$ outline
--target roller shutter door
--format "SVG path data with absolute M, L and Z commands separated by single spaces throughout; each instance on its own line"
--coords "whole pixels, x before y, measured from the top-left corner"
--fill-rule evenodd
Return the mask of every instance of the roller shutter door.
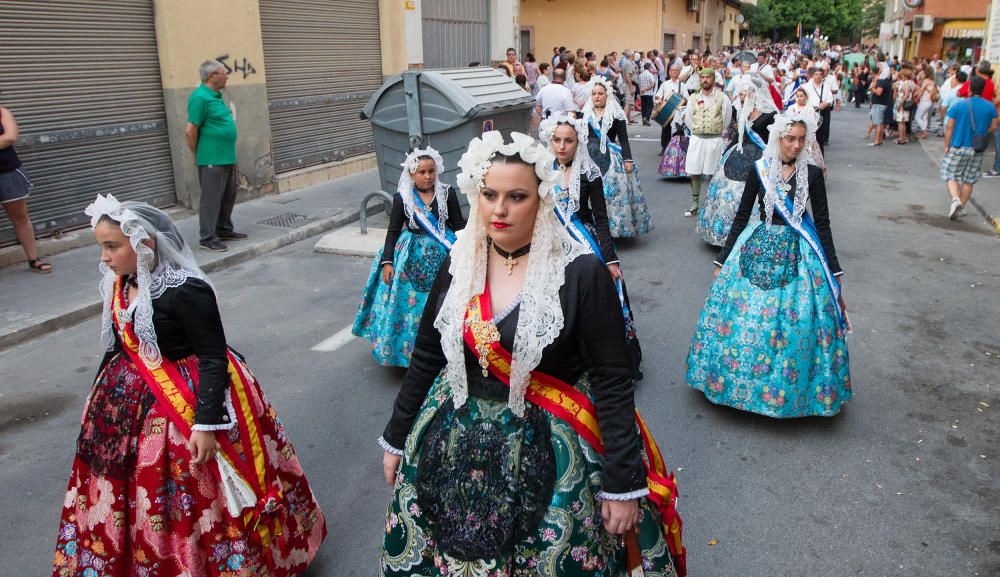
M 260 0 L 260 9 L 274 168 L 279 173 L 368 153 L 374 149 L 370 123 L 359 118 L 360 111 L 371 95 L 382 84 L 378 1 L 374 0 L 332 1 L 327 0 Z
M 153 3 L 149 0 L 106 0 L 76 1 L 0 0 L 0 104 L 13 112 L 21 130 L 16 150 L 35 186 L 28 206 L 37 232 L 46 233 L 90 222 L 81 211 L 99 193 L 111 193 L 121 200 L 143 200 L 162 207 L 176 202 L 154 26 Z M 0 220 L 0 242 L 9 243 L 14 236 L 8 220 Z
M 477 60 L 484 66 L 489 66 L 489 7 L 488 0 L 424 0 L 421 7 L 422 13 L 422 28 L 424 64 L 426 68 L 443 68 L 464 67 Z

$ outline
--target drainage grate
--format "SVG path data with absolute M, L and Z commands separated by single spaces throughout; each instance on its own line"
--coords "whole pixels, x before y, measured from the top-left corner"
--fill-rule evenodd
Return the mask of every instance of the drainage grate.
M 278 227 L 295 228 L 316 220 L 312 217 L 294 213 L 285 213 L 256 222 L 258 224 Z

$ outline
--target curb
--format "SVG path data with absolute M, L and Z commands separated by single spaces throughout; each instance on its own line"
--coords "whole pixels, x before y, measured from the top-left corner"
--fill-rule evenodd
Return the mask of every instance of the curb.
M 1000 219 L 991 215 L 982 204 L 979 203 L 974 197 L 970 197 L 970 202 L 993 228 L 996 235 L 1000 235 Z
M 254 245 L 204 264 L 201 269 L 207 273 L 215 272 L 253 259 L 288 245 L 351 223 L 359 219 L 359 213 L 355 211 L 342 211 L 335 214 L 315 221 L 290 231 L 282 236 Z M 0 350 L 4 350 L 39 337 L 50 332 L 71 327 L 101 313 L 104 305 L 98 298 L 93 301 L 82 304 L 73 309 L 63 312 L 22 329 L 0 335 Z

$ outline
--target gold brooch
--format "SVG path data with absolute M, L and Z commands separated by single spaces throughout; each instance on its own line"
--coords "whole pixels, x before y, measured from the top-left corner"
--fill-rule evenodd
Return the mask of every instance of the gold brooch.
M 479 358 L 479 364 L 482 370 L 482 375 L 487 378 L 489 363 L 488 356 L 492 344 L 497 343 L 500 339 L 500 334 L 498 329 L 492 322 L 483 320 L 474 320 L 469 323 L 472 334 L 476 342 L 475 348 Z

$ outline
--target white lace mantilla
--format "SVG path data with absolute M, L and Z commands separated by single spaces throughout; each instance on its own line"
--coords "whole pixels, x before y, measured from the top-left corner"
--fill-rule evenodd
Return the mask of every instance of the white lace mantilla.
M 552 191 L 557 176 L 552 167 L 554 157 L 533 139 L 517 132 L 512 134 L 513 143 L 505 144 L 500 133 L 492 132 L 473 140 L 459 164 L 464 171 L 459 176 L 460 189 L 469 196 L 470 210 L 467 226 L 452 248 L 450 270 L 453 281 L 434 323 L 441 335 L 443 352 L 447 360 L 446 378 L 451 388 L 455 407 L 461 407 L 468 399 L 468 387 L 465 362 L 464 323 L 470 300 L 485 290 L 488 252 L 487 235 L 479 215 L 478 199 L 491 159 L 496 153 L 517 154 L 527 162 L 534 164 L 536 173 L 542 181 L 539 190 L 540 198 L 521 298 L 513 351 L 508 406 L 517 416 L 524 416 L 525 396 L 531 371 L 540 363 L 543 349 L 554 341 L 561 331 L 565 321 L 558 292 L 565 281 L 565 269 L 568 264 L 589 250 L 573 240 L 555 216 Z

